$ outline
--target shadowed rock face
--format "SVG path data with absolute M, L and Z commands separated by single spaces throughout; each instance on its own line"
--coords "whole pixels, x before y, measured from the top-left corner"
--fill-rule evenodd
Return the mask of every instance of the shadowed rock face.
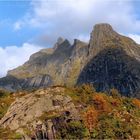
M 52 79 L 49 75 L 37 75 L 37 76 L 25 79 L 23 83 L 22 84 L 22 89 L 30 89 L 34 88 L 47 87 L 52 85 L 53 84 Z
M 21 86 L 24 81 L 24 80 L 16 78 L 17 77 L 11 76 L 7 76 L 0 79 L 0 87 L 8 90 L 13 91 L 20 89 L 21 89 Z
M 96 87 L 97 91 L 106 91 L 113 88 L 118 89 L 123 95 L 128 96 L 135 96 L 134 92 L 135 93 L 138 92 L 140 89 L 140 62 L 136 60 L 136 59 L 129 56 L 128 56 L 122 48 L 106 48 L 99 53 L 86 65 L 81 73 L 77 82 L 77 84 L 90 83 L 94 85 Z
M 53 84 L 52 79 L 49 75 L 37 75 L 37 76 L 25 79 L 19 79 L 13 76 L 9 76 L 2 78 L 1 77 L 0 83 L 0 87 L 4 88 L 8 90 L 14 91 L 24 89 L 29 89 L 38 88 L 51 86 Z

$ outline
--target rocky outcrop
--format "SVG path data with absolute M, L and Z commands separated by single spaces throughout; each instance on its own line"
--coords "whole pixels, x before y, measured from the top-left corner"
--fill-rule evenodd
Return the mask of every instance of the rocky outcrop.
M 56 125 L 58 125 L 55 119 L 49 119 L 52 118 L 56 118 L 59 116 L 64 115 L 68 116 L 72 119 L 81 119 L 77 117 L 79 116 L 79 115 L 77 110 L 70 97 L 64 94 L 64 88 L 57 87 L 55 88 L 41 89 L 29 94 L 22 97 L 18 98 L 12 103 L 4 117 L 0 120 L 0 126 L 7 128 L 7 127 L 11 130 L 18 130 L 18 132 L 24 134 L 24 127 L 30 131 L 31 137 L 34 137 L 38 139 L 45 139 L 47 136 L 50 140 L 55 138 L 55 129 L 57 129 Z

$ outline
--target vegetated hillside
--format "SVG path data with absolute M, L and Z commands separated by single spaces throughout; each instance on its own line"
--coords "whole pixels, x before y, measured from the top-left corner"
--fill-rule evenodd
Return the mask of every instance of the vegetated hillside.
M 97 93 L 94 88 L 90 85 L 83 85 L 78 87 L 72 88 L 61 87 L 59 86 L 43 89 L 36 90 L 29 93 L 20 92 L 19 94 L 2 94 L 0 98 L 1 114 L 0 127 L 0 138 L 23 138 L 23 137 L 27 139 L 31 138 L 40 139 L 81 139 L 85 138 L 102 139 L 129 139 L 133 138 L 138 139 L 140 138 L 140 100 L 133 98 L 129 98 L 122 96 L 118 92 L 117 90 L 113 89 L 108 92 L 104 93 Z M 9 106 L 9 100 L 12 102 L 6 114 L 5 108 L 7 111 L 7 106 Z M 18 95 L 18 97 L 15 96 Z
M 29 89 L 44 87 L 48 87 L 54 85 L 65 85 L 71 87 L 73 86 L 87 83 L 95 85 L 96 91 L 107 91 L 115 87 L 122 95 L 134 97 L 140 97 L 139 90 L 140 92 L 140 49 L 139 45 L 130 38 L 123 36 L 118 33 L 108 24 L 96 24 L 91 34 L 90 39 L 88 43 L 75 39 L 73 45 L 66 39 L 59 38 L 53 48 L 44 49 L 32 55 L 26 63 L 19 67 L 13 70 L 9 71 L 6 77 L 0 79 L 0 87 L 2 87 L 10 90 Z

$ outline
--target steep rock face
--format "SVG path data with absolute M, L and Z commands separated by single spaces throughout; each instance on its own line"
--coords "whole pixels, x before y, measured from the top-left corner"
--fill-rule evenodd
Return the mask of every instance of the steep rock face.
M 65 84 L 69 86 L 72 86 L 76 84 L 78 76 L 80 72 L 85 64 L 87 60 L 88 50 L 88 44 L 79 40 L 75 39 L 74 42 L 73 46 L 72 47 L 72 52 L 70 57 L 66 63 L 65 62 L 62 68 L 61 74 L 63 78 Z
M 96 87 L 97 91 L 107 91 L 114 88 L 119 90 L 123 95 L 133 97 L 137 95 L 133 94 L 139 92 L 140 88 L 140 62 L 136 60 L 136 59 L 129 56 L 126 53 L 122 48 L 106 48 L 96 55 L 84 68 L 80 75 L 78 80 L 78 84 L 87 83 L 91 83 Z
M 8 77 L 1 78 L 0 83 L 0 87 L 4 88 L 8 90 L 13 91 L 25 89 L 29 89 L 38 88 L 51 86 L 53 84 L 52 79 L 49 75 L 37 75 L 34 77 L 32 77 L 24 79 L 19 79 L 15 77 L 11 76 L 6 76 Z

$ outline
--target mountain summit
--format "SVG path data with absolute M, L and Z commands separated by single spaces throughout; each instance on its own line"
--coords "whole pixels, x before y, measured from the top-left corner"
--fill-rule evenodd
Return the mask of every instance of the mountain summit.
M 13 70 L 9 71 L 6 77 L 0 79 L 0 86 L 4 88 L 16 90 L 19 89 L 29 89 L 53 85 L 64 85 L 71 86 L 87 83 L 93 84 L 96 88 L 97 91 L 107 91 L 113 88 L 118 89 L 123 95 L 128 96 L 139 96 L 140 84 L 140 46 L 130 38 L 121 35 L 115 31 L 113 29 L 109 24 L 104 23 L 100 24 L 96 24 L 91 34 L 89 43 L 86 43 L 77 39 L 75 39 L 73 44 L 71 45 L 67 39 L 59 38 L 53 48 L 48 49 L 44 49 L 32 55 L 28 61 L 23 65 Z

